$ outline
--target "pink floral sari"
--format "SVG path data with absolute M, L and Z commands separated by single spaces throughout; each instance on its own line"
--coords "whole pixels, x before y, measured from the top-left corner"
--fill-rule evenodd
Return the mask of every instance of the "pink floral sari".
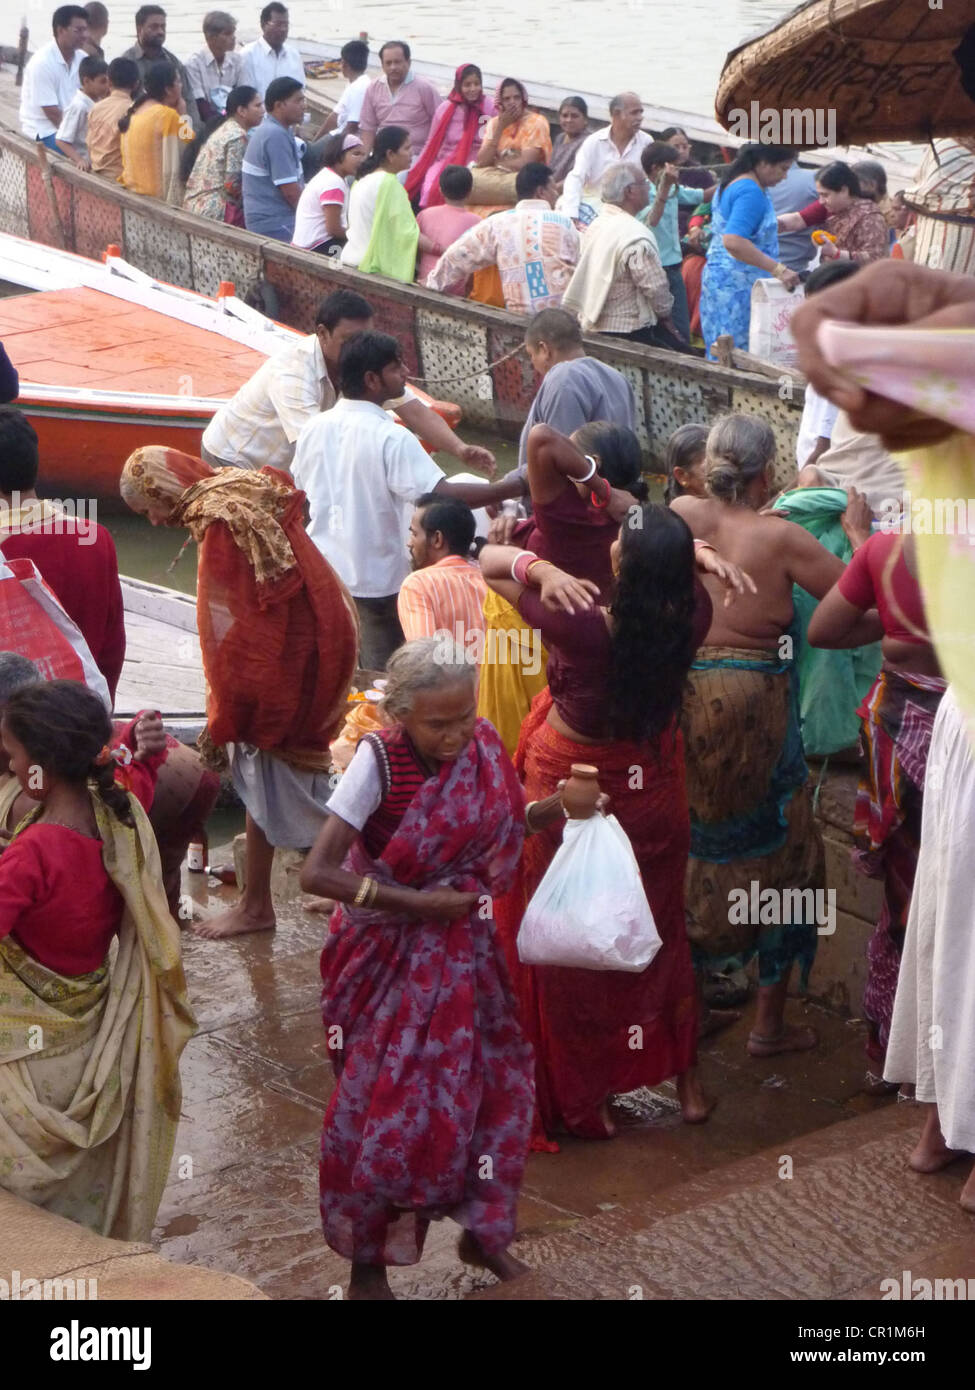
M 320 1172 L 321 1212 L 326 1242 L 346 1259 L 369 1264 L 409 1264 L 419 1259 L 429 1220 L 448 1215 L 475 1234 L 487 1252 L 502 1251 L 514 1236 L 516 1203 L 529 1140 L 534 1100 L 532 1051 L 523 1036 L 491 911 L 491 899 L 512 887 L 524 834 L 524 792 L 493 726 L 480 718 L 468 749 L 421 785 L 379 860 L 372 861 L 358 839 L 346 865 L 355 872 L 419 890 L 443 887 L 486 895 L 469 915 L 451 922 L 402 917 L 345 905 L 335 912 L 322 957 L 323 1017 L 327 1029 L 341 1028 L 342 1067 L 323 1127 Z

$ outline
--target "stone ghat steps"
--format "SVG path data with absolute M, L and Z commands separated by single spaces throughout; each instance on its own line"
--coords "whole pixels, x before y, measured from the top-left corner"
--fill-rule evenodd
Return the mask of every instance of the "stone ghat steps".
M 882 1279 L 902 1280 L 903 1271 L 929 1278 L 975 1277 L 974 1221 L 957 1203 L 971 1161 L 962 1160 L 936 1175 L 917 1175 L 905 1162 L 921 1128 L 923 1109 L 913 1104 L 898 1104 L 831 1126 L 659 1192 L 650 1199 L 609 1210 L 566 1231 L 534 1240 L 530 1231 L 519 1238 L 513 1252 L 531 1266 L 531 1274 L 508 1285 L 497 1284 L 468 1296 L 477 1299 L 548 1300 L 636 1299 L 655 1300 L 746 1300 L 879 1299 Z M 792 1178 L 782 1177 L 786 1158 L 791 1159 Z

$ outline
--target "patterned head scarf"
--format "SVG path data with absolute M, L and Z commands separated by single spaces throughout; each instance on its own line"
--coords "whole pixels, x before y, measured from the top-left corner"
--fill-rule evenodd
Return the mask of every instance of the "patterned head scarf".
M 298 564 L 279 519 L 296 492 L 284 474 L 236 468 L 215 469 L 199 459 L 164 446 L 146 446 L 135 451 L 125 463 L 120 480 L 121 497 L 133 510 L 144 514 L 150 502 L 167 509 L 166 526 L 186 527 L 199 544 L 211 522 L 222 521 L 227 525 L 238 548 L 249 558 L 258 584 L 277 581 Z

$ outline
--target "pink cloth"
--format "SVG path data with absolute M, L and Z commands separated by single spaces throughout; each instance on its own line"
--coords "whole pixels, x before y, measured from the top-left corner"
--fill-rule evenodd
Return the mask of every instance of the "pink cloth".
M 420 231 L 435 242 L 444 250 L 468 230 L 480 222 L 478 215 L 463 208 L 443 204 L 423 210 L 418 216 L 417 220 Z M 420 257 L 417 279 L 422 284 L 439 259 L 436 254 L 423 252 Z M 463 294 L 466 283 L 462 280 L 448 289 L 450 293 Z
M 453 114 L 444 136 L 439 154 L 424 177 L 420 197 L 420 207 L 426 209 L 437 187 L 440 174 L 447 165 L 456 162 L 454 156 L 463 134 L 466 116 L 465 108 L 446 100 L 436 109 L 431 128 L 435 131 L 445 110 L 453 106 Z M 482 99 L 482 113 L 467 163 L 475 160 L 482 144 L 484 127 L 488 119 L 495 114 L 496 108 L 493 99 L 486 94 Z

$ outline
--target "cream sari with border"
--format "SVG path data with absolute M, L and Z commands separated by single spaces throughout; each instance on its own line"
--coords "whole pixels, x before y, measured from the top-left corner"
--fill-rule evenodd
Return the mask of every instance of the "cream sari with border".
M 179 1054 L 197 1027 L 186 997 L 178 928 L 168 910 L 155 838 L 142 806 L 130 795 L 135 830 L 121 824 L 92 789 L 92 801 L 106 870 L 125 901 L 119 934 L 101 968 L 81 977 L 64 977 L 38 962 L 9 936 L 0 939 L 0 1186 L 25 1200 L 79 1222 L 101 1234 L 134 1241 L 148 1240 L 167 1179 L 180 1111 Z M 0 790 L 0 825 L 21 788 L 14 778 Z M 20 823 L 17 834 L 33 822 L 33 815 Z

